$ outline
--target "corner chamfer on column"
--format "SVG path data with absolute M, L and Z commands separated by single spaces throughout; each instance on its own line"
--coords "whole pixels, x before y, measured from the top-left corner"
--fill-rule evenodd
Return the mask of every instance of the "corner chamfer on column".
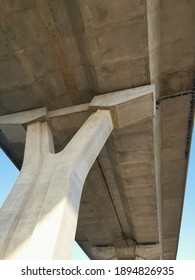
M 46 122 L 35 122 L 28 125 L 27 131 L 24 161 L 20 175 L 8 198 L 1 209 L 0 216 L 0 239 L 1 259 L 70 259 L 76 230 L 80 201 L 83 185 L 87 175 L 90 169 L 111 132 L 113 128 L 112 119 L 109 110 L 99 110 L 92 114 L 64 149 L 59 154 L 54 154 L 53 141 L 50 130 Z

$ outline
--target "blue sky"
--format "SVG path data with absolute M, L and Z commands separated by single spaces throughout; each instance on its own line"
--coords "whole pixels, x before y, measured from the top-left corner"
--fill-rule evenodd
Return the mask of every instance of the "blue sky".
M 184 260 L 195 260 L 195 243 L 194 239 L 195 235 L 195 217 L 194 219 L 195 213 L 195 177 L 194 173 L 195 161 L 195 132 L 193 133 L 192 142 L 190 160 L 188 171 L 188 175 L 187 180 L 185 196 L 183 214 L 181 228 L 179 245 L 178 250 L 177 259 Z M 19 172 L 11 162 L 2 151 L 0 148 L 0 207 L 7 196 L 17 177 Z M 84 259 L 88 259 L 87 257 L 75 242 L 73 253 L 73 259 L 78 260 Z
M 183 212 L 181 228 L 180 235 L 180 240 L 178 250 L 177 259 L 185 260 L 186 259 L 190 260 L 195 260 L 195 206 L 195 128 L 194 130 L 192 140 L 190 159 L 188 170 L 188 173 L 186 187 Z

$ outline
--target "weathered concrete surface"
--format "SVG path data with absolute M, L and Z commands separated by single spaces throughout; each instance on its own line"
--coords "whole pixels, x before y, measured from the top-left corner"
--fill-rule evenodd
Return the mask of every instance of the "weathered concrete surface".
M 92 247 L 92 252 L 96 258 L 103 260 L 118 259 L 119 259 L 123 258 L 128 259 L 155 259 L 159 257 L 160 252 L 160 248 L 159 244 L 151 245 L 138 245 L 132 244 L 132 246 L 130 247 L 123 248 L 105 247 Z
M 97 95 L 154 83 L 156 87 L 156 95 L 158 102 L 162 97 L 174 95 L 178 97 L 161 101 L 153 122 L 146 121 L 138 127 L 134 125 L 121 129 L 120 134 L 116 131 L 106 145 L 92 169 L 85 184 L 80 211 L 76 239 L 89 256 L 94 259 L 90 246 L 111 245 L 118 247 L 126 247 L 130 239 L 147 244 L 161 238 L 163 242 L 163 259 L 173 259 L 176 254 L 188 158 L 185 153 L 189 151 L 191 96 L 191 92 L 182 97 L 178 93 L 192 90 L 195 68 L 195 39 L 194 34 L 195 16 L 195 0 L 112 0 L 84 0 L 0 1 L 0 115 L 45 107 L 49 110 L 54 110 L 77 104 L 88 103 Z M 88 109 L 83 108 L 83 113 L 78 113 L 73 117 L 68 112 L 59 123 L 56 116 L 50 121 L 54 132 L 54 142 L 56 151 L 61 151 L 89 115 Z M 17 166 L 21 167 L 24 152 L 25 126 L 15 125 L 11 128 L 3 124 L 0 133 L 0 144 Z M 161 209 L 154 210 L 154 198 L 155 194 Z M 121 184 L 121 176 L 125 178 L 125 183 Z M 150 212 L 154 213 L 149 220 Z M 105 205 L 100 210 L 99 205 Z M 155 147 L 152 138 L 156 141 Z

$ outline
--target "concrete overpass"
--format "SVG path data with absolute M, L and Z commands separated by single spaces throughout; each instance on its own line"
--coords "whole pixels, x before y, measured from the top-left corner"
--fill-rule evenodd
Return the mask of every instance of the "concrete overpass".
M 55 247 L 54 251 L 48 253 L 48 258 L 60 258 L 67 249 L 66 239 L 59 234 L 64 231 L 74 239 L 73 221 L 76 228 L 76 240 L 91 259 L 175 259 L 177 250 L 193 122 L 194 106 L 193 99 L 194 95 L 193 86 L 195 67 L 195 39 L 194 34 L 195 16 L 195 0 L 100 0 L 96 1 L 84 0 L 59 0 L 29 1 L 0 1 L 0 130 L 0 146 L 20 170 L 24 158 L 23 172 L 10 195 L 1 210 L 0 219 L 0 259 L 16 259 L 26 255 L 26 248 L 41 247 L 41 243 Z M 55 169 L 60 166 L 56 174 L 60 177 L 69 167 L 76 149 L 76 155 L 72 169 L 76 179 L 64 195 L 58 190 L 65 181 L 56 182 Z M 90 168 L 83 190 L 80 185 L 74 192 L 75 183 L 86 176 Z M 64 197 L 68 197 L 69 206 L 63 205 L 64 213 L 60 207 Z M 50 226 L 46 224 L 47 231 L 40 229 L 45 221 L 51 221 Z M 74 200 L 78 192 L 82 193 L 81 202 Z M 56 155 L 52 154 L 52 138 Z M 69 216 L 70 209 L 74 209 L 74 216 Z M 62 229 L 69 219 L 67 229 Z M 61 218 L 58 223 L 57 218 L 60 212 Z M 78 222 L 76 213 L 79 208 Z M 79 137 L 76 133 L 81 128 Z M 57 253 L 60 246 L 62 253 Z

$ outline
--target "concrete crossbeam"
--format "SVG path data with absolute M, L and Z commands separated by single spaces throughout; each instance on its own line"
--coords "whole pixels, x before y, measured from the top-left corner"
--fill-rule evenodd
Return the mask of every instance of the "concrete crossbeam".
M 154 84 L 149 86 L 145 86 L 116 92 L 97 96 L 93 98 L 93 99 L 89 105 L 91 109 L 95 109 L 99 108 L 103 109 L 108 108 L 111 110 L 113 120 L 115 128 L 121 128 L 133 124 L 137 123 L 144 120 L 148 118 L 153 118 L 155 114 L 156 107 L 155 96 L 155 88 Z
M 42 108 L 35 109 L 27 111 L 15 113 L 13 114 L 2 116 L 0 116 L 0 125 L 5 125 L 5 124 L 9 125 L 10 124 L 23 124 L 30 123 L 36 121 L 42 121 L 47 115 L 47 109 L 46 107 L 42 107 Z
M 123 258 L 132 259 L 152 259 L 159 258 L 160 254 L 160 248 L 159 244 L 145 245 L 138 245 L 134 244 L 134 246 L 122 248 L 117 248 L 112 246 L 104 247 L 97 247 L 93 246 L 92 249 L 93 254 L 99 259 L 107 259 L 105 260 L 112 259 L 119 259 Z
M 78 105 L 66 108 L 64 108 L 47 112 L 47 110 L 45 107 L 37 109 L 19 113 L 12 114 L 10 115 L 0 116 L 0 126 L 6 124 L 25 124 L 30 123 L 34 121 L 39 120 L 59 118 L 65 116 L 71 121 L 71 117 L 82 113 L 88 117 L 86 113 L 88 111 L 95 111 L 98 109 L 109 109 L 111 112 L 114 125 L 115 129 L 124 127 L 154 117 L 156 109 L 155 90 L 155 85 L 147 85 L 149 86 L 144 86 L 126 90 L 118 91 L 111 93 L 95 96 L 90 103 Z

